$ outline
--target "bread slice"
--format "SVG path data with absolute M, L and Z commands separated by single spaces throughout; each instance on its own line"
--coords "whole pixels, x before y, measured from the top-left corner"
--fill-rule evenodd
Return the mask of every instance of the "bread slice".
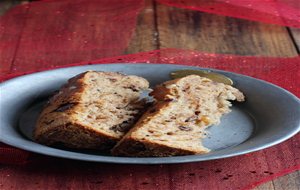
M 139 120 L 135 126 L 131 129 L 112 150 L 113 155 L 128 156 L 155 157 L 181 155 L 200 154 L 209 152 L 209 149 L 205 148 L 201 143 L 201 139 L 205 138 L 205 128 L 211 125 L 218 124 L 222 115 L 231 112 L 229 108 L 231 105 L 230 100 L 244 101 L 244 95 L 238 90 L 231 86 L 220 83 L 214 82 L 209 79 L 194 75 L 191 75 L 186 77 L 166 82 L 155 88 L 152 94 L 157 101 Z
M 148 89 L 149 85 L 148 81 L 143 78 L 135 76 L 127 76 L 119 73 L 107 72 L 102 72 L 88 71 L 70 79 L 67 84 L 63 86 L 57 94 L 52 97 L 40 115 L 34 133 L 34 137 L 37 142 L 48 145 L 62 145 L 73 148 L 77 148 L 107 150 L 113 147 L 130 128 L 140 115 L 145 105 L 145 101 L 140 99 L 141 90 Z

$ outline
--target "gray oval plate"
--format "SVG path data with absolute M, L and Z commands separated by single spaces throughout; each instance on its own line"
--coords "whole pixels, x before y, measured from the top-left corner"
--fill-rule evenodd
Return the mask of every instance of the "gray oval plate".
M 103 64 L 97 65 L 73 67 L 41 72 L 15 78 L 5 82 L 0 85 L 1 94 L 0 103 L 0 123 L 1 127 L 0 140 L 5 143 L 22 149 L 46 155 L 79 160 L 101 162 L 139 164 L 148 164 L 179 163 L 201 161 L 224 158 L 248 153 L 266 148 L 279 143 L 295 135 L 300 129 L 300 102 L 297 97 L 285 90 L 272 84 L 250 77 L 233 73 L 218 70 L 167 64 Z M 209 154 L 201 155 L 181 156 L 158 158 L 139 158 L 117 157 L 108 155 L 104 155 L 99 152 L 93 151 L 85 151 L 53 148 L 36 143 L 32 139 L 32 131 L 38 115 L 47 97 L 48 97 L 71 77 L 79 73 L 89 70 L 120 72 L 127 74 L 131 74 L 141 76 L 147 79 L 152 86 L 170 80 L 169 73 L 180 69 L 187 69 L 208 70 L 222 74 L 230 78 L 234 81 L 234 86 L 241 90 L 245 95 L 247 100 L 243 103 L 235 104 L 232 109 L 233 111 L 223 117 L 220 125 L 210 127 L 208 131 L 210 135 L 204 141 L 204 145 L 212 150 Z

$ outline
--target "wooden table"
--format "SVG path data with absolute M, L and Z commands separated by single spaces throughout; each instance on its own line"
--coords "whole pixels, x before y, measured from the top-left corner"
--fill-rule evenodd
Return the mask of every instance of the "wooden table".
M 169 7 L 158 4 L 152 0 L 146 0 L 146 7 L 142 13 L 138 16 L 136 32 L 125 53 L 133 53 L 163 48 L 173 48 L 192 49 L 206 52 L 232 54 L 263 56 L 286 57 L 297 56 L 300 52 L 300 30 L 286 27 L 226 17 L 194 11 Z M 255 188 L 257 190 L 269 189 L 274 190 L 286 189 L 293 190 L 300 189 L 300 172 L 298 171 L 266 183 Z M 5 12 L 14 6 L 21 3 L 26 3 L 29 1 L 13 0 L 5 0 L 0 2 L 0 15 L 5 14 Z M 147 36 L 153 36 L 153 38 L 147 38 Z M 14 190 L 14 184 L 10 187 Z

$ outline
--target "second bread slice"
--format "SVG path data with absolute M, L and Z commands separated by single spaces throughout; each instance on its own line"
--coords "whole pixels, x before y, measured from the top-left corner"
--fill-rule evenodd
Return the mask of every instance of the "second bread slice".
M 228 100 L 244 101 L 244 95 L 238 90 L 228 85 L 214 82 L 209 79 L 193 75 L 167 82 L 155 88 L 152 94 L 157 101 L 142 117 L 138 122 L 123 138 L 114 148 L 111 152 L 115 155 L 128 156 L 141 156 L 143 157 L 156 156 L 160 157 L 165 156 L 200 154 L 209 152 L 209 149 L 205 148 L 201 143 L 201 139 L 205 138 L 205 128 L 211 125 L 219 123 L 222 115 L 229 112 L 231 104 Z

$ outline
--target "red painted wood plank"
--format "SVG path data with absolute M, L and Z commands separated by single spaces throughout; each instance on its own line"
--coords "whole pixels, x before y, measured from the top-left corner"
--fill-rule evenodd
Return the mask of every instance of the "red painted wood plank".
M 12 71 L 26 71 L 34 69 L 47 68 L 53 66 L 105 57 L 122 54 L 128 45 L 136 24 L 136 18 L 139 11 L 143 6 L 143 1 L 128 0 L 121 3 L 115 0 L 95 1 L 85 1 L 81 0 L 71 1 L 64 0 L 62 1 L 52 1 L 36 2 L 28 4 L 28 14 L 25 18 L 21 11 L 24 6 L 15 9 L 15 14 L 7 14 L 6 18 L 3 18 L 2 28 L 6 29 L 5 35 L 3 35 L 0 42 L 1 46 L 0 51 L 6 51 L 2 53 L 2 60 L 8 60 L 0 66 L 6 68 L 2 70 L 7 72 L 9 67 L 5 65 L 9 62 L 13 62 L 11 67 Z M 26 25 L 25 25 L 21 36 L 18 28 L 15 27 L 20 24 L 11 25 L 11 23 L 19 22 L 26 18 Z M 11 50 L 11 44 L 15 41 L 19 42 L 17 50 Z M 11 32 L 11 40 L 5 40 Z
M 20 39 L 26 21 L 26 17 L 28 12 L 28 7 L 23 5 L 10 11 L 6 13 L 6 15 L 0 17 L 0 73 L 4 74 L 9 72 L 11 68 L 16 53 L 19 46 Z

